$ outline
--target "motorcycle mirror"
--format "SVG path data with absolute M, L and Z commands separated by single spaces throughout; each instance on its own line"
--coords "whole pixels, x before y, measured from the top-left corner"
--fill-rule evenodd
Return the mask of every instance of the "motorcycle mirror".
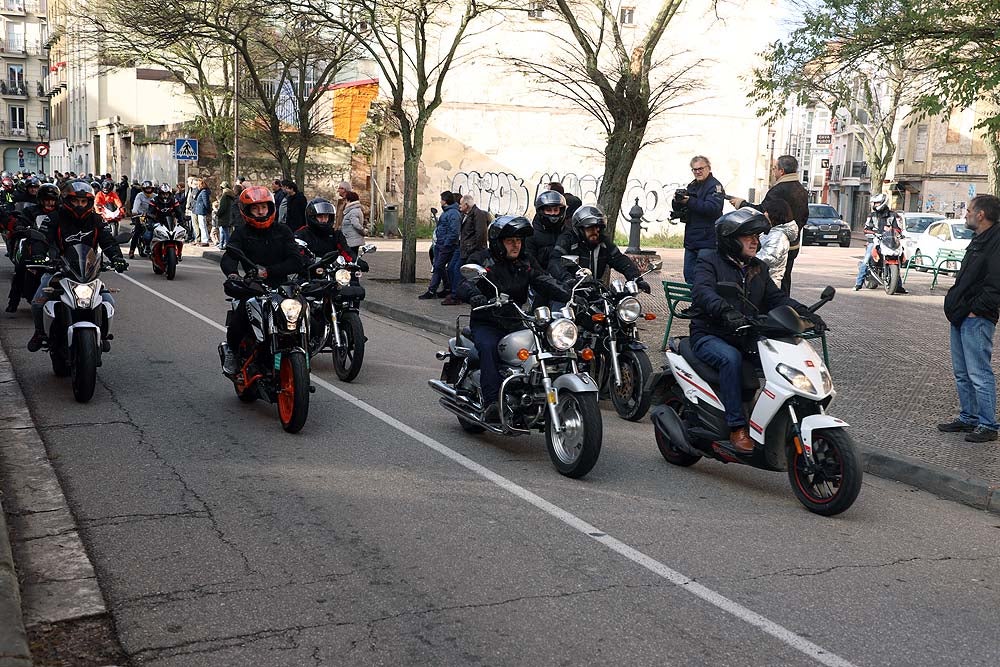
M 561 260 L 567 265 L 572 265 L 578 263 L 579 256 L 575 255 L 562 255 Z
M 366 254 L 375 252 L 377 250 L 377 246 L 373 244 L 364 244 L 360 250 L 360 254 Z
M 438 209 L 434 207 L 431 207 L 431 213 L 435 215 L 438 213 Z
M 474 280 L 486 274 L 486 270 L 480 265 L 471 263 L 460 266 L 460 272 L 463 278 L 467 280 Z
M 131 233 L 127 232 L 122 232 L 114 237 L 115 242 L 119 245 L 124 244 L 129 242 L 131 238 Z
M 580 279 L 592 276 L 590 269 L 585 268 L 581 268 L 576 272 L 575 276 Z
M 663 264 L 662 260 L 653 262 L 649 266 L 649 271 L 655 272 L 660 270 L 662 268 Z
M 741 288 L 738 284 L 730 282 L 718 282 L 717 287 L 718 293 L 725 299 L 737 298 L 741 296 L 742 292 Z
M 308 248 L 308 243 L 302 239 L 296 238 L 295 241 L 296 244 L 303 247 Z
M 831 301 L 834 297 L 836 292 L 835 287 L 827 285 L 821 293 L 820 298 L 824 301 Z

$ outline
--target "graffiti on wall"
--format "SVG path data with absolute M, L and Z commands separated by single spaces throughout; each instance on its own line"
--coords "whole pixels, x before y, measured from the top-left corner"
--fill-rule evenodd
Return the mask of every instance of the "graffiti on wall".
M 523 180 L 512 174 L 504 172 L 490 172 L 480 173 L 472 170 L 471 172 L 460 172 L 453 177 L 450 190 L 454 193 L 462 195 L 469 194 L 474 197 L 477 207 L 491 213 L 495 216 L 506 215 L 524 215 L 529 205 L 529 194 Z

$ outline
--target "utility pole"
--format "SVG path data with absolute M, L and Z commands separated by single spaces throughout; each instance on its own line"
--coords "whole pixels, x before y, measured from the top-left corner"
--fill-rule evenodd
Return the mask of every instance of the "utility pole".
M 235 185 L 239 177 L 239 142 L 240 126 L 239 103 L 239 50 L 234 48 L 233 75 L 234 86 L 233 95 L 234 134 L 233 141 L 233 174 L 231 182 Z

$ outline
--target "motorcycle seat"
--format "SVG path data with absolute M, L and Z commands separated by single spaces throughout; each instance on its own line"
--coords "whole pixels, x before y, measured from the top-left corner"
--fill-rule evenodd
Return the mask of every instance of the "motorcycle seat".
M 714 387 L 718 387 L 722 383 L 717 370 L 698 358 L 694 353 L 689 337 L 680 339 L 679 352 L 684 359 L 695 371 L 700 377 Z M 749 392 L 756 391 L 760 385 L 754 364 L 745 358 L 742 367 L 742 390 Z

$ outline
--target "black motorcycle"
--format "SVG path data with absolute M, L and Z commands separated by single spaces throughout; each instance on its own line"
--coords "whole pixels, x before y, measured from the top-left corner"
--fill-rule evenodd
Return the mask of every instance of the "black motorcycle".
M 238 249 L 230 247 L 226 250 L 235 255 L 245 272 L 242 278 L 226 280 L 224 288 L 231 305 L 226 324 L 230 325 L 235 309 L 241 304 L 246 308 L 250 326 L 248 334 L 234 352 L 239 370 L 233 375 L 226 375 L 233 383 L 238 399 L 247 403 L 262 399 L 278 405 L 279 419 L 285 431 L 295 433 L 301 430 L 307 419 L 309 407 L 309 394 L 315 390 L 310 383 L 308 350 L 309 308 L 298 284 L 292 281 L 274 288 L 266 285 L 259 276 L 260 268 Z M 224 345 L 219 345 L 220 360 L 224 363 L 225 355 Z
M 30 304 L 36 292 L 45 271 L 38 267 L 45 264 L 48 256 L 48 241 L 42 232 L 34 228 L 16 229 L 11 238 L 13 251 L 10 258 L 15 266 L 15 272 L 12 280 L 20 280 L 19 291 L 20 297 Z
M 133 230 L 133 235 L 138 233 L 138 241 L 136 249 L 140 257 L 149 257 L 151 253 L 151 244 L 153 233 L 153 223 L 155 222 L 144 214 L 135 216 L 130 219 Z
M 349 382 L 356 378 L 362 366 L 367 340 L 359 313 L 361 301 L 365 298 L 365 289 L 359 283 L 360 274 L 368 270 L 368 265 L 360 258 L 375 251 L 375 244 L 367 244 L 360 247 L 357 261 L 348 261 L 338 252 L 334 251 L 318 259 L 309 254 L 312 261 L 307 268 L 308 281 L 302 284 L 302 291 L 310 304 L 311 320 L 308 354 L 312 358 L 321 352 L 330 351 L 338 379 Z

